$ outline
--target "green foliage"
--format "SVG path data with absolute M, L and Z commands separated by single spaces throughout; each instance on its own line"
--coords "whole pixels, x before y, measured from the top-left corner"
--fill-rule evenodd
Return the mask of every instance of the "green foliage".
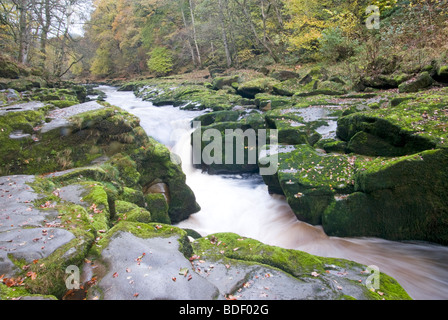
M 150 71 L 154 73 L 158 76 L 164 76 L 172 71 L 173 64 L 172 57 L 170 52 L 168 48 L 162 47 L 157 47 L 152 50 L 150 54 L 150 59 L 147 61 L 147 65 Z
M 324 59 L 333 62 L 338 62 L 346 59 L 354 55 L 359 48 L 358 41 L 350 39 L 344 35 L 340 27 L 326 29 L 322 33 L 322 37 L 319 39 L 320 51 Z

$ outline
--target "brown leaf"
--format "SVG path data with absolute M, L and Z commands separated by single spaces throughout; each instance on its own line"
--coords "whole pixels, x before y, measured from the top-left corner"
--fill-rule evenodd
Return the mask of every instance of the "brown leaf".
M 37 278 L 37 273 L 30 271 L 26 274 L 28 276 L 26 277 L 30 277 L 33 281 L 34 280 Z

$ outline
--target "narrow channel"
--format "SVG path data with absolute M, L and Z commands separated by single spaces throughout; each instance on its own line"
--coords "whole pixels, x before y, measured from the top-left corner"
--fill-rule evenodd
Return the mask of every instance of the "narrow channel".
M 231 232 L 258 240 L 264 243 L 290 249 L 301 250 L 318 256 L 348 259 L 366 265 L 377 265 L 381 271 L 397 279 L 414 300 L 448 300 L 448 247 L 420 242 L 397 242 L 374 238 L 339 238 L 327 236 L 321 227 L 307 224 L 298 220 L 283 197 L 269 194 L 266 186 L 258 175 L 213 176 L 194 169 L 191 163 L 190 121 L 204 111 L 184 111 L 172 106 L 157 107 L 134 96 L 133 92 L 119 92 L 116 88 L 104 86 L 98 88 L 107 94 L 106 101 L 127 111 L 140 118 L 142 126 L 148 134 L 168 147 L 182 159 L 182 166 L 187 178 L 187 184 L 192 188 L 201 207 L 201 211 L 193 215 L 187 220 L 180 223 L 178 227 L 194 229 L 204 236 L 219 232 Z

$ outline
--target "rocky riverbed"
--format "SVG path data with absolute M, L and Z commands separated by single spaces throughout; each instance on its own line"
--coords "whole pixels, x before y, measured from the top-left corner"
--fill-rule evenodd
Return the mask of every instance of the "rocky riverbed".
M 300 251 L 274 247 L 233 233 L 220 233 L 202 237 L 193 231 L 173 226 L 201 209 L 186 181 L 184 173 L 167 148 L 147 135 L 141 127 L 138 119 L 118 108 L 101 101 L 86 102 L 87 93 L 80 87 L 3 91 L 0 115 L 2 160 L 0 164 L 2 208 L 0 212 L 0 295 L 5 299 L 45 297 L 51 299 L 87 298 L 92 299 L 410 299 L 408 295 L 395 280 L 381 272 L 381 287 L 369 290 L 367 266 L 347 260 L 317 257 Z M 235 75 L 219 77 L 200 83 L 182 83 L 169 79 L 126 84 L 123 88 L 158 105 L 173 104 L 187 110 L 209 110 L 201 119 L 205 128 L 278 129 L 281 148 L 277 173 L 264 179 L 271 192 L 284 195 L 297 217 L 312 224 L 321 225 L 329 235 L 348 236 L 372 236 L 396 240 L 422 240 L 446 244 L 446 160 L 446 88 L 437 87 L 425 92 L 376 91 L 368 93 L 347 94 L 348 88 L 335 78 L 330 81 L 322 71 L 315 70 L 305 75 L 282 79 L 277 76 L 248 79 Z M 202 167 L 211 174 L 256 172 L 260 167 L 256 166 Z M 80 269 L 81 290 L 67 290 L 67 266 Z

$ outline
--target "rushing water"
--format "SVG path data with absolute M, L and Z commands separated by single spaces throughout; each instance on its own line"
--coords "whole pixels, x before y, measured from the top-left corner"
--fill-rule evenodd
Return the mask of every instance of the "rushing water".
M 268 244 L 286 248 L 300 250 L 323 257 L 343 258 L 367 265 L 377 265 L 381 271 L 395 278 L 414 299 L 448 300 L 448 247 L 418 242 L 396 242 L 373 238 L 344 238 L 328 237 L 321 228 L 298 221 L 283 197 L 270 195 L 260 176 L 235 175 L 231 176 L 214 176 L 203 173 L 192 167 L 190 137 L 191 131 L 190 120 L 204 112 L 196 111 L 183 111 L 172 106 L 162 107 L 155 107 L 150 103 L 137 98 L 130 92 L 119 92 L 111 87 L 103 86 L 99 88 L 107 94 L 107 101 L 141 118 L 141 125 L 149 135 L 167 146 L 182 158 L 182 166 L 187 178 L 187 183 L 192 189 L 202 210 L 177 226 L 194 229 L 203 235 L 220 232 L 232 232 L 261 241 Z

